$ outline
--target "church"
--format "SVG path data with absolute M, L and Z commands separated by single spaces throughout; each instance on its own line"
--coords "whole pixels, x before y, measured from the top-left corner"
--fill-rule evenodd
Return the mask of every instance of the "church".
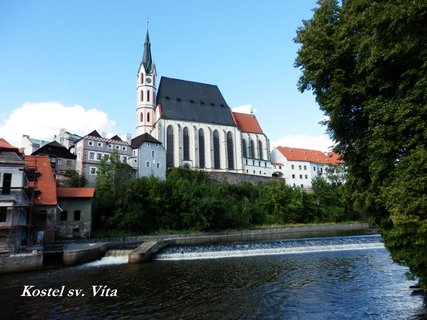
M 214 85 L 166 77 L 162 77 L 157 86 L 156 67 L 151 56 L 151 45 L 148 31 L 147 30 L 144 46 L 143 56 L 137 74 L 136 137 L 144 134 L 148 134 L 162 143 L 166 151 L 166 164 L 167 168 L 180 167 L 210 171 L 240 173 L 272 177 L 272 169 L 270 157 L 270 147 L 268 138 L 263 132 L 254 114 L 248 114 L 233 112 L 227 104 L 218 87 Z

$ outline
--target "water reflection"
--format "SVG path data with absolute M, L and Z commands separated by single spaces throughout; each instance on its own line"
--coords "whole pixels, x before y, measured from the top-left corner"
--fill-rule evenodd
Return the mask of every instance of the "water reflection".
M 152 263 L 136 265 L 120 264 L 105 266 L 82 266 L 0 277 L 2 304 L 2 314 L 8 317 L 64 319 L 84 318 L 163 319 L 418 319 L 425 313 L 425 301 L 421 295 L 412 295 L 409 286 L 414 283 L 405 280 L 404 274 L 406 269 L 391 262 L 388 253 L 384 248 L 376 249 L 314 252 L 301 254 L 287 254 L 220 259 L 169 261 L 156 261 Z M 41 287 L 57 287 L 65 284 L 69 288 L 82 288 L 88 293 L 85 297 L 73 298 L 19 298 L 24 284 L 35 284 Z M 94 297 L 89 294 L 91 286 L 97 284 L 119 289 L 119 298 Z

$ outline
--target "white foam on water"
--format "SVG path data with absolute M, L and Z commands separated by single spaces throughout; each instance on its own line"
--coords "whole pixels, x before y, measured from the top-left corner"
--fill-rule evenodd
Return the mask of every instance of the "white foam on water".
M 106 256 L 99 260 L 83 264 L 79 267 L 85 268 L 94 267 L 99 267 L 107 265 L 115 265 L 128 263 L 128 258 L 127 254 L 122 256 Z
M 211 259 L 227 258 L 238 257 L 259 256 L 277 255 L 296 254 L 322 252 L 345 251 L 362 250 L 381 249 L 385 248 L 383 242 L 374 242 L 372 243 L 340 244 L 332 245 L 308 246 L 291 247 L 269 248 L 256 249 L 234 250 L 206 251 L 191 252 L 163 253 L 158 255 L 153 259 L 158 260 L 188 260 Z

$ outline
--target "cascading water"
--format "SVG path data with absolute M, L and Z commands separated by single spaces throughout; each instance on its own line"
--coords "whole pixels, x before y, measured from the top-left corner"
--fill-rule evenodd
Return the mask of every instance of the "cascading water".
M 220 244 L 197 246 L 169 247 L 160 252 L 154 259 L 157 260 L 187 260 L 212 259 L 253 256 L 277 255 L 296 254 L 320 252 L 378 249 L 383 249 L 384 245 L 380 235 L 372 235 L 368 236 L 363 236 L 330 237 L 324 238 L 311 238 L 291 240 L 285 240 L 267 241 L 247 243 L 238 243 Z
M 99 260 L 98 260 L 84 264 L 79 267 L 83 268 L 94 267 L 98 267 L 102 266 L 109 265 L 123 264 L 128 263 L 128 257 L 129 253 L 133 250 L 109 250 L 105 253 L 104 257 Z

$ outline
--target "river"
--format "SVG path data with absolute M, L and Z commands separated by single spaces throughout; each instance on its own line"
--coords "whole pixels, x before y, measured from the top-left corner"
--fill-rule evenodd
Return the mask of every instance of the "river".
M 127 265 L 125 256 L 107 257 L 95 262 L 75 267 L 46 269 L 42 271 L 0 276 L 1 319 L 354 319 L 425 319 L 426 303 L 423 295 L 414 293 L 408 288 L 415 283 L 405 279 L 406 268 L 392 262 L 378 235 L 268 241 L 220 245 L 168 248 L 160 253 L 152 263 Z M 43 291 L 48 296 L 40 297 Z

